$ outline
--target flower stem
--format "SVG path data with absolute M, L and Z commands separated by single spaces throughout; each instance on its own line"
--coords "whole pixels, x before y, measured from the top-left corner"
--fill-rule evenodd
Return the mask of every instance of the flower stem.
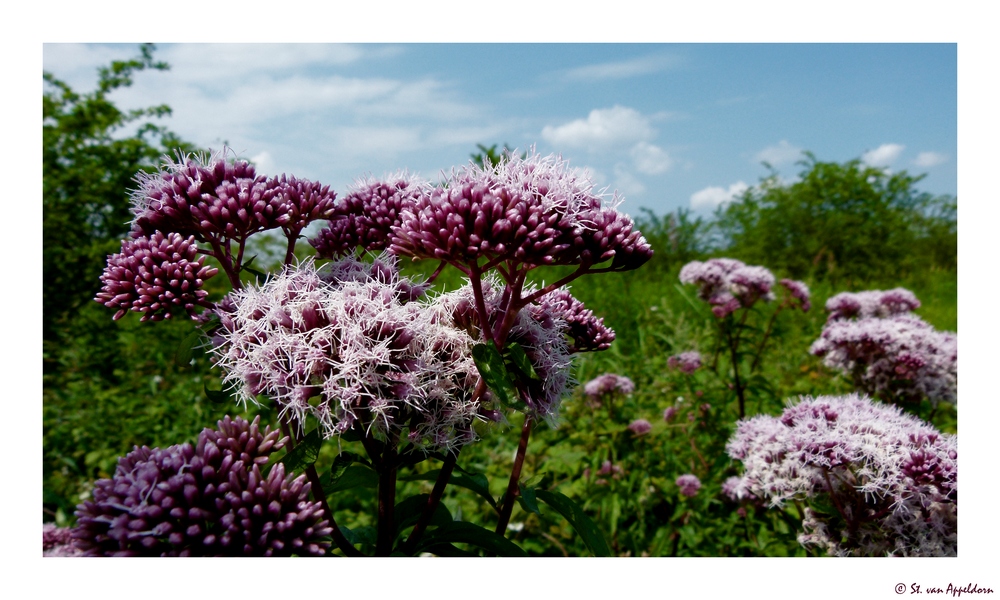
M 412 552 L 415 548 L 440 502 L 441 498 L 456 464 L 460 447 L 452 454 L 447 454 L 434 486 L 423 511 L 405 543 L 404 548 L 407 553 Z
M 519 494 L 519 481 L 533 420 L 530 415 L 526 415 L 509 482 L 501 508 L 499 519 L 495 532 L 504 537 L 512 512 L 514 501 Z
M 375 556 L 389 556 L 392 550 L 392 546 L 395 538 L 395 530 L 394 513 L 397 471 L 396 450 L 395 444 L 391 442 L 386 444 L 379 471 L 378 496 L 378 518 L 376 548 Z

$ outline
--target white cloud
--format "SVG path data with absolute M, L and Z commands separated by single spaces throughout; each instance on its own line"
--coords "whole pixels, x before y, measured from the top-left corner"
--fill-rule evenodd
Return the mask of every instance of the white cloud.
M 620 197 L 626 198 L 630 196 L 641 196 L 646 190 L 645 185 L 622 165 L 619 164 L 614 167 L 615 183 L 615 189 L 619 194 Z
M 594 150 L 611 145 L 632 144 L 650 139 L 655 133 L 647 117 L 632 108 L 616 105 L 607 109 L 593 109 L 586 119 L 580 119 L 557 126 L 545 126 L 542 131 L 542 138 L 557 147 L 583 147 Z
M 693 210 L 712 210 L 719 206 L 726 204 L 734 200 L 750 187 L 742 181 L 739 181 L 730 185 L 728 189 L 721 187 L 708 187 L 693 194 L 690 198 L 690 205 Z
M 905 148 L 902 144 L 888 143 L 882 145 L 875 149 L 864 153 L 861 157 L 862 162 L 873 167 L 889 167 L 896 161 Z
M 254 164 L 258 173 L 272 174 L 277 171 L 277 166 L 271 154 L 267 151 L 263 151 L 249 158 Z
M 802 157 L 802 149 L 789 143 L 787 140 L 781 140 L 778 144 L 765 148 L 756 154 L 753 159 L 754 163 L 766 162 L 775 167 L 785 164 L 789 164 L 794 162 Z
M 927 168 L 939 165 L 947 162 L 948 158 L 946 155 L 934 152 L 920 152 L 913 162 L 917 167 Z
M 636 170 L 643 174 L 654 175 L 663 173 L 670 169 L 673 165 L 673 161 L 666 151 L 655 145 L 644 142 L 640 142 L 631 149 L 631 155 L 635 163 Z
M 657 72 L 676 66 L 680 62 L 677 57 L 665 55 L 638 57 L 623 61 L 600 63 L 574 68 L 565 72 L 564 76 L 566 80 L 588 81 L 629 78 Z

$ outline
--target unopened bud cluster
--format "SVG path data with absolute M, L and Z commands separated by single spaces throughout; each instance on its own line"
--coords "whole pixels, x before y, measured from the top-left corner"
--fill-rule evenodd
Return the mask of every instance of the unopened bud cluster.
M 277 431 L 259 430 L 259 418 L 250 423 L 240 418 L 231 421 L 228 417 L 218 423 L 218 430 L 204 429 L 195 445 L 183 444 L 161 449 L 138 447 L 120 460 L 113 478 L 96 481 L 93 498 L 77 507 L 78 522 L 72 533 L 77 547 L 89 556 L 267 556 L 320 555 L 325 554 L 331 529 L 323 517 L 319 503 L 308 500 L 310 487 L 304 476 L 286 475 L 283 464 L 274 464 L 266 476 L 261 473 L 271 453 L 284 445 Z

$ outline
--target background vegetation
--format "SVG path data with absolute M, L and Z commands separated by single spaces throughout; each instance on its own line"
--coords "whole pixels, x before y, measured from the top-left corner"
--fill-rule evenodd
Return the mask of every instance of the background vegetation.
M 916 188 L 921 178 L 904 172 L 889 174 L 854 161 L 836 164 L 805 155 L 798 180 L 784 183 L 773 173 L 707 220 L 682 209 L 663 216 L 645 210 L 636 220 L 657 253 L 649 264 L 635 271 L 579 279 L 572 292 L 618 333 L 610 351 L 583 356 L 575 375 L 581 383 L 608 371 L 632 378 L 637 389 L 596 406 L 583 397 L 582 386 L 565 402 L 558 428 L 539 427 L 532 438 L 523 477 L 532 488 L 556 489 L 576 500 L 598 524 L 616 555 L 804 555 L 794 538 L 800 520 L 793 507 L 783 510 L 730 504 L 719 492 L 726 478 L 738 472 L 723 450 L 736 418 L 735 402 L 723 379 L 707 367 L 688 376 L 667 367 L 668 356 L 698 348 L 710 359 L 713 320 L 708 308 L 678 282 L 678 271 L 687 262 L 723 255 L 770 268 L 776 276 L 806 280 L 812 290 L 813 308 L 809 313 L 782 311 L 748 402 L 748 413 L 778 414 L 789 397 L 850 392 L 850 383 L 825 369 L 807 350 L 822 330 L 825 300 L 837 292 L 907 287 L 924 302 L 918 314 L 938 329 L 957 330 L 956 198 L 929 196 Z M 154 121 L 170 113 L 166 105 L 122 113 L 106 97 L 144 70 L 169 68 L 153 59 L 153 47 L 143 45 L 139 57 L 102 68 L 95 92 L 79 94 L 47 72 L 43 97 L 44 182 L 43 397 L 44 520 L 70 525 L 75 505 L 88 496 L 93 480 L 110 476 L 118 458 L 136 445 L 163 446 L 191 440 L 225 414 L 244 414 L 240 407 L 208 401 L 203 386 L 219 387 L 204 353 L 185 364 L 175 354 L 194 327 L 186 322 L 139 323 L 133 314 L 113 323 L 110 312 L 93 301 L 107 254 L 116 253 L 130 221 L 128 194 L 136 171 L 151 168 L 162 154 L 195 150 Z M 560 516 L 525 501 L 514 511 L 511 535 L 530 555 L 587 555 L 589 550 Z M 487 475 L 492 485 L 505 486 L 521 423 L 512 421 L 505 427 L 483 428 L 483 440 L 463 450 L 459 464 L 467 473 Z M 360 475 L 350 491 L 330 497 L 339 522 L 363 529 L 375 498 L 370 479 Z M 444 503 L 454 518 L 490 525 L 493 510 L 482 496 L 452 485 Z M 703 486 L 695 497 L 683 496 L 673 481 L 685 472 L 697 475 Z M 954 408 L 933 412 L 933 422 L 944 431 L 956 431 Z M 414 472 L 401 495 L 430 490 L 430 483 Z M 636 437 L 626 427 L 640 417 L 654 424 L 651 433 Z M 461 284 L 454 270 L 437 280 L 443 290 Z M 480 146 L 474 159 L 496 159 L 497 147 Z M 408 267 L 414 274 L 437 265 L 417 264 Z M 619 469 L 598 476 L 606 460 Z M 678 411 L 668 422 L 662 418 L 668 406 Z M 930 406 L 913 407 L 927 419 Z M 334 456 L 321 456 L 320 464 L 332 465 Z M 504 490 L 489 489 L 495 499 Z

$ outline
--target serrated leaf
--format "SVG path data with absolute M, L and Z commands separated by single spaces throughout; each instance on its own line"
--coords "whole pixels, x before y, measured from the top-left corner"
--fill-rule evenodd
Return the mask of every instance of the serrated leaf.
M 371 467 L 370 463 L 363 457 L 357 454 L 350 452 L 342 452 L 336 458 L 330 470 L 319 479 L 323 490 L 328 490 L 341 476 L 348 467 L 354 463 L 360 463 L 365 465 Z
M 377 488 L 378 484 L 378 475 L 372 470 L 364 466 L 356 465 L 352 465 L 346 469 L 340 477 L 336 479 L 329 489 L 323 489 L 328 496 L 334 493 L 360 487 L 371 489 Z
M 530 380 L 541 381 L 534 369 L 526 353 L 521 345 L 516 342 L 511 342 L 506 349 L 506 353 L 510 363 L 521 375 Z
M 482 549 L 498 556 L 508 556 L 527 557 L 526 553 L 517 545 L 492 531 L 468 522 L 453 522 L 434 529 L 424 534 L 417 552 L 423 551 L 440 544 L 466 543 Z
M 377 530 L 371 526 L 364 526 L 353 530 L 341 525 L 339 527 L 344 535 L 352 545 L 363 544 L 375 546 L 377 537 Z
M 174 359 L 176 366 L 186 368 L 190 367 L 190 364 L 193 357 L 193 351 L 195 344 L 202 336 L 202 331 L 196 328 L 194 331 L 183 338 L 176 349 Z
M 316 428 L 299 441 L 293 450 L 289 452 L 279 461 L 284 465 L 286 472 L 300 471 L 315 463 L 318 457 L 323 440 L 320 429 Z
M 519 483 L 520 496 L 518 498 L 519 504 L 528 512 L 529 512 L 541 515 L 536 499 L 535 488 Z
M 481 343 L 474 346 L 472 352 L 474 360 L 482 378 L 490 390 L 494 392 L 501 403 L 516 410 L 523 411 L 527 410 L 527 406 L 520 400 L 517 390 L 512 382 L 501 355 L 493 345 Z
M 568 521 L 594 555 L 600 557 L 606 557 L 611 556 L 611 551 L 600 530 L 594 521 L 584 513 L 581 507 L 566 496 L 558 492 L 543 490 L 535 490 L 536 498 L 554 509 Z
M 457 473 L 453 472 L 450 477 L 448 483 L 471 490 L 488 501 L 491 506 L 495 509 L 497 505 L 489 490 L 488 480 L 485 475 L 477 473 L 467 473 L 469 472 Z M 423 473 L 419 473 L 397 478 L 400 481 L 436 481 L 440 473 L 440 468 Z

